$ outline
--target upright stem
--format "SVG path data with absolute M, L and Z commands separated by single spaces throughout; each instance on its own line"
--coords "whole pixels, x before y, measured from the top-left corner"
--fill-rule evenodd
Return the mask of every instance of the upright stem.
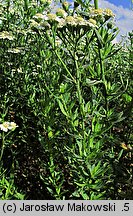
M 27 13 L 28 7 L 28 2 L 29 4 L 28 0 L 24 0 L 24 9 Z
M 94 3 L 95 9 L 98 9 L 98 0 L 94 0 Z
M 105 76 L 104 67 L 102 56 L 100 48 L 98 47 L 100 62 L 101 76 L 100 79 L 102 79 L 103 83 L 103 95 L 105 99 L 105 103 L 106 105 L 105 104 L 106 108 L 106 113 L 107 115 L 108 108 L 107 95 L 106 84 L 106 80 Z
M 46 36 L 48 40 L 51 45 L 54 52 L 62 64 L 68 74 L 71 78 L 74 83 L 76 83 L 76 81 L 69 70 L 66 65 L 57 51 L 54 46 L 54 44 L 51 37 L 50 38 L 49 33 L 50 32 L 46 31 Z
M 82 134 L 83 138 L 82 143 L 82 154 L 84 153 L 86 146 L 86 138 L 85 129 L 84 114 L 84 107 L 83 98 L 82 96 L 80 84 L 81 80 L 80 72 L 78 67 L 78 63 L 76 59 L 75 60 L 76 72 L 77 80 L 77 84 L 76 82 L 78 97 L 80 110 L 80 114 L 82 119 Z
M 2 132 L 2 142 L 0 156 L 0 162 L 1 162 L 4 150 L 5 137 L 4 132 Z

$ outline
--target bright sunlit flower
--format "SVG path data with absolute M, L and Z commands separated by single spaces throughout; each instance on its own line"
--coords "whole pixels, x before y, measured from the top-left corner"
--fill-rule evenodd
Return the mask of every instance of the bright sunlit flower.
M 84 18 L 80 16 L 77 16 L 76 19 L 78 22 L 83 22 L 84 20 Z
M 38 27 L 39 24 L 34 20 L 32 18 L 30 21 L 30 26 L 33 27 Z
M 23 73 L 22 68 L 21 67 L 17 69 L 18 74 L 19 73 Z
M 100 9 L 94 9 L 94 13 L 97 15 L 102 15 L 103 13 L 103 9 L 99 8 Z
M 109 16 L 110 17 L 114 17 L 115 16 L 113 12 L 111 11 L 113 10 L 111 10 L 107 8 L 107 9 L 104 10 L 105 15 Z
M 48 13 L 50 14 L 47 14 L 48 19 L 52 21 L 55 21 L 57 18 L 56 14 Z
M 10 122 L 9 125 L 9 129 L 11 130 L 16 128 L 17 127 L 19 126 L 14 122 Z
M 35 18 L 36 21 L 42 21 L 40 20 L 44 19 L 44 15 L 40 13 L 38 13 L 34 15 L 33 18 Z
M 16 123 L 14 122 L 5 122 L 1 124 L 0 125 L 0 130 L 5 131 L 3 132 L 7 132 L 9 130 L 13 130 L 17 127 L 18 127 Z
M 65 20 L 67 24 L 76 26 L 77 24 L 75 21 L 74 17 L 72 16 L 67 16 Z
M 66 23 L 65 20 L 66 19 L 60 18 L 60 20 L 58 24 L 58 28 L 60 28 L 64 27 Z
M 75 19 L 75 22 L 79 25 L 87 25 L 87 23 L 81 16 L 77 16 Z
M 39 13 L 38 13 L 33 17 L 38 18 L 44 19 L 43 18 L 43 14 Z
M 9 122 L 5 122 L 2 124 L 0 124 L 0 130 L 4 131 L 5 132 L 9 131 L 8 130 L 9 124 Z
M 100 8 L 98 9 L 92 9 L 90 12 L 90 18 L 96 18 L 99 17 L 97 18 L 102 17 L 104 10 Z
M 48 14 L 43 16 L 43 19 L 46 21 L 53 21 L 60 22 L 60 18 L 59 17 L 58 18 L 56 14 L 48 13 Z
M 91 18 L 90 17 L 89 22 L 92 23 L 94 25 L 96 25 L 96 20 L 95 20 Z
M 0 31 L 0 39 L 4 39 L 13 40 L 14 38 L 10 33 L 6 31 L 2 31 L 1 33 Z
M 45 28 L 46 29 L 50 29 L 50 24 L 46 21 L 41 21 L 40 24 L 40 26 Z
M 16 53 L 21 53 L 21 50 L 17 48 L 11 48 L 13 49 L 8 49 L 9 54 L 10 53 L 13 53 L 18 54 Z

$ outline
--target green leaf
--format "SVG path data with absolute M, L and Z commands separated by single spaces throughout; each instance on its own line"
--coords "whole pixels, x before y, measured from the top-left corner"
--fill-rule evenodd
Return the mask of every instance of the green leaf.
M 70 197 L 80 197 L 80 195 L 78 191 L 75 191 L 75 193 L 74 191 Z
M 51 131 L 49 132 L 48 133 L 48 138 L 53 138 L 53 132 Z
M 17 193 L 13 196 L 16 198 L 20 200 L 24 200 L 25 196 L 25 195 L 18 192 L 15 192 Z
M 57 101 L 61 110 L 64 115 L 68 117 L 68 115 L 64 108 L 63 104 L 62 103 L 58 98 Z
M 83 187 L 87 184 L 85 183 L 81 183 L 75 182 L 75 184 L 81 187 Z
M 124 150 L 123 149 L 119 152 L 117 160 L 118 159 L 119 160 L 120 159 L 122 155 Z
M 90 200 L 103 200 L 104 198 L 104 196 L 102 196 L 106 193 L 105 192 L 99 193 L 101 192 L 97 193 L 99 192 L 95 193 L 94 191 L 91 195 Z
M 91 87 L 92 86 L 96 85 L 100 83 L 104 83 L 103 82 L 102 80 L 91 80 L 87 78 L 86 79 L 86 85 Z
M 98 42 L 99 46 L 99 48 L 102 48 L 104 44 L 104 40 L 103 39 L 99 33 L 97 29 L 94 29 Z
M 80 192 L 80 193 L 84 200 L 89 200 L 89 196 L 83 191 Z
M 77 139 L 77 143 L 79 150 L 79 155 L 82 156 L 83 154 L 82 150 L 83 148 L 82 141 L 78 141 Z
M 117 52 L 121 50 L 121 47 L 117 49 L 114 49 L 108 56 L 108 58 L 113 56 L 117 53 L 119 53 Z
M 108 57 L 108 55 L 111 53 L 112 47 L 111 43 L 108 47 L 106 45 L 103 51 L 103 55 L 104 59 Z
M 122 95 L 123 100 L 128 103 L 132 101 L 132 97 L 126 93 Z

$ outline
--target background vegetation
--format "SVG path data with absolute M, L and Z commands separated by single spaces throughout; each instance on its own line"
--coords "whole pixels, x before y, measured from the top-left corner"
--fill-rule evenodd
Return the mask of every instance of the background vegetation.
M 133 187 L 132 175 L 133 171 L 132 153 L 133 139 L 133 114 L 132 110 L 133 104 L 133 34 L 131 31 L 126 42 L 115 44 L 111 43 L 119 31 L 113 20 L 114 15 L 109 9 L 101 10 L 95 2 L 95 7 L 88 1 L 76 1 L 73 10 L 67 2 L 61 2 L 60 6 L 61 10 L 55 10 L 57 16 L 53 15 L 53 10 L 49 1 L 20 0 L 16 1 L 5 0 L 0 3 L 0 114 L 0 143 L 1 147 L 0 162 L 0 199 L 88 199 L 92 200 L 101 199 L 133 199 L 132 191 Z

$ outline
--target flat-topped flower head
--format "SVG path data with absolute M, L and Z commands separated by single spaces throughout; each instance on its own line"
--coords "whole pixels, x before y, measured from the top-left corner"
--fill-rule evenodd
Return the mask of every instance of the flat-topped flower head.
M 0 31 L 0 39 L 4 39 L 13 40 L 14 38 L 10 33 L 6 31 L 2 31 L 1 33 Z
M 79 16 L 78 15 L 75 19 L 76 23 L 80 25 L 86 24 L 85 23 L 85 21 L 83 17 Z
M 33 18 L 37 21 L 42 21 L 40 20 L 44 19 L 44 15 L 40 13 L 38 13 L 34 15 Z
M 57 17 L 56 14 L 49 13 L 48 15 L 47 13 L 47 18 L 48 16 L 49 20 L 54 20 L 52 21 L 56 20 Z
M 77 21 L 82 22 L 84 21 L 84 18 L 80 16 L 78 16 L 76 17 Z
M 38 26 L 38 22 L 34 21 L 36 20 L 31 19 L 30 22 L 30 26 L 33 27 L 31 26 L 37 27 Z
M 39 27 L 39 23 L 32 19 L 30 21 L 30 26 L 31 30 L 36 31 L 36 29 L 40 28 Z
M 57 27 L 59 28 L 63 28 L 66 24 L 66 23 L 65 19 L 61 18 L 60 17 L 60 21 L 58 23 Z
M 109 17 L 114 17 L 115 16 L 113 12 L 111 11 L 113 10 L 111 10 L 107 8 L 107 9 L 104 10 L 104 14 Z
M 44 20 L 48 20 L 54 22 L 52 21 L 60 22 L 60 18 L 58 17 L 56 16 L 58 15 L 51 13 L 46 14 L 48 15 L 44 15 Z
M 94 9 L 94 7 L 91 11 L 90 9 L 89 15 L 90 13 L 90 18 L 102 17 L 104 10 L 100 8 L 98 9 Z
M 58 8 L 56 12 L 56 15 L 60 17 L 65 18 L 67 15 L 67 13 L 65 12 L 66 11 L 60 8 Z
M 47 21 L 43 21 L 43 19 L 40 23 L 40 25 L 41 27 L 46 29 L 50 29 L 50 25 Z
M 74 26 L 78 25 L 77 24 L 74 17 L 72 16 L 67 16 L 65 20 L 67 24 Z
M 8 49 L 9 54 L 10 53 L 13 53 L 18 54 L 16 53 L 21 53 L 21 49 L 17 48 L 11 48 L 13 49 Z
M 88 20 L 88 21 L 94 25 L 98 24 L 97 23 L 96 20 L 95 20 L 91 18 Z
M 38 13 L 36 14 L 35 14 L 33 18 L 39 18 L 43 19 L 44 16 L 42 15 L 44 14 Z
M 99 8 L 100 9 L 95 9 L 93 10 L 96 15 L 102 15 L 103 13 L 103 9 Z

